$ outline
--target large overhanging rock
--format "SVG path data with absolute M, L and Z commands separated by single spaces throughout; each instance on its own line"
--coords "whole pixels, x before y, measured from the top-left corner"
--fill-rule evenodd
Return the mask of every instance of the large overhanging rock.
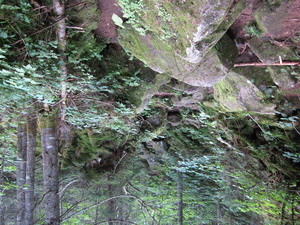
M 226 36 L 221 40 L 222 44 L 218 44 L 218 48 L 214 48 L 223 36 L 236 17 L 242 10 L 245 6 L 244 0 L 239 2 L 232 10 L 229 16 L 228 14 L 229 10 L 232 5 L 233 0 L 180 1 L 170 1 L 144 0 L 143 3 L 146 6 L 136 13 L 142 20 L 142 26 L 146 28 L 146 34 L 142 35 L 134 28 L 130 25 L 124 24 L 122 29 L 119 30 L 119 40 L 120 44 L 152 69 L 160 73 L 165 73 L 181 81 L 194 86 L 210 87 L 225 77 L 228 71 L 232 66 L 236 58 L 236 48 L 234 43 Z

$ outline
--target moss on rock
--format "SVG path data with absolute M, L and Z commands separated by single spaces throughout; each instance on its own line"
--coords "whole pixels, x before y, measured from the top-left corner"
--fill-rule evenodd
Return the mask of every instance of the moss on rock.
M 267 68 L 261 67 L 236 67 L 232 70 L 235 72 L 243 76 L 257 87 L 259 90 L 264 91 L 268 87 L 274 86 L 274 82 L 269 70 Z
M 271 75 L 273 79 L 275 84 L 279 87 L 285 89 L 293 88 L 295 84 L 295 82 L 293 78 L 291 76 L 289 70 L 291 69 L 288 67 L 271 67 L 272 66 L 268 67 L 268 71 L 269 70 Z
M 138 96 L 141 100 L 140 104 L 137 108 L 136 111 L 137 113 L 141 113 L 147 106 L 148 105 L 150 100 L 158 91 L 160 87 L 164 84 L 168 83 L 171 79 L 171 77 L 166 74 L 157 74 L 157 75 L 152 83 L 145 86 L 141 87 L 139 92 L 137 92 L 141 94 Z
M 249 42 L 250 47 L 256 55 L 262 62 L 267 64 L 270 63 L 275 63 L 279 61 L 279 56 L 283 60 L 290 60 L 293 56 L 292 52 L 288 47 L 280 46 L 272 44 L 272 40 L 268 37 L 253 37 Z
M 225 79 L 217 83 L 214 87 L 214 97 L 216 101 L 220 103 L 221 107 L 226 111 L 231 112 L 239 112 L 243 111 L 254 112 L 264 114 L 273 114 L 274 112 L 275 105 L 269 103 L 265 103 L 263 100 L 264 95 L 257 87 L 244 77 L 234 72 L 230 72 Z
M 280 36 L 284 27 L 283 26 L 288 10 L 290 6 L 290 2 L 281 2 L 280 4 L 276 4 L 269 1 L 261 1 L 260 3 L 260 7 L 254 12 L 254 16 L 261 30 L 275 37 L 276 37 Z
M 128 27 L 128 29 L 119 31 L 121 35 L 120 42 L 122 46 L 127 49 L 151 68 L 160 73 L 165 73 L 178 80 L 194 86 L 210 87 L 219 81 L 224 78 L 236 59 L 236 47 L 232 41 L 230 41 L 225 44 L 217 45 L 218 47 L 210 51 L 200 63 L 192 63 L 181 57 L 168 41 L 162 41 L 151 32 L 144 36 L 140 36 L 133 28 Z M 226 52 L 227 56 L 222 53 Z M 228 40 L 228 36 L 224 38 Z
M 119 40 L 121 45 L 151 68 L 160 73 L 166 73 L 178 80 L 194 86 L 210 87 L 225 77 L 228 71 L 236 59 L 236 45 L 226 36 L 222 38 L 234 19 L 244 8 L 246 4 L 236 4 L 240 7 L 233 7 L 229 16 L 228 14 L 233 2 L 232 0 L 220 1 L 184 1 L 180 2 L 166 1 L 162 3 L 160 1 L 146 0 L 141 10 L 135 14 L 140 20 L 141 26 L 147 28 L 147 32 L 144 36 L 139 33 L 137 29 L 125 24 L 123 29 L 119 29 Z M 215 49 L 212 48 L 216 45 Z

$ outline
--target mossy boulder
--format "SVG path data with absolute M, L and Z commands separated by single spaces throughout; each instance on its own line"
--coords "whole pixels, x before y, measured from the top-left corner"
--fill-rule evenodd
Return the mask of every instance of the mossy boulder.
M 266 89 L 276 85 L 275 84 L 272 76 L 270 73 L 269 69 L 264 67 L 236 67 L 231 71 L 233 71 L 243 76 L 252 83 L 260 90 L 264 93 Z
M 249 45 L 252 50 L 256 55 L 262 62 L 267 64 L 279 62 L 280 61 L 279 57 L 283 60 L 290 60 L 293 56 L 292 51 L 287 47 L 283 46 L 279 46 L 272 43 L 272 39 L 269 37 L 254 37 L 249 41 Z
M 210 87 L 225 77 L 230 68 L 232 67 L 237 55 L 236 47 L 232 41 L 226 36 L 224 38 L 230 41 L 224 45 L 220 45 L 216 48 L 212 49 L 200 63 L 192 63 L 181 57 L 173 47 L 171 42 L 166 41 L 162 41 L 156 36 L 150 33 L 144 36 L 139 35 L 138 32 L 133 29 L 128 27 L 127 30 L 122 29 L 121 34 L 120 43 L 124 48 L 129 50 L 135 56 L 141 60 L 152 69 L 160 73 L 165 73 L 178 80 L 191 85 L 194 86 Z M 223 55 L 227 52 L 227 56 Z
M 293 1 L 261 1 L 260 4 L 259 8 L 254 12 L 254 16 L 261 30 L 276 38 L 282 37 L 281 36 L 284 30 L 284 24 L 285 20 L 288 15 L 289 9 L 292 4 Z
M 163 1 L 145 0 L 144 5 L 135 15 L 140 18 L 140 27 L 146 28 L 146 35 L 141 35 L 137 29 L 128 24 L 123 24 L 123 28 L 119 30 L 119 40 L 120 44 L 152 69 L 160 73 L 166 73 L 178 80 L 194 86 L 211 87 L 217 82 L 224 78 L 236 59 L 236 47 L 229 37 L 224 35 L 227 30 L 237 16 L 245 7 L 244 3 L 232 8 L 230 14 L 228 14 L 233 2 L 232 0 L 218 1 Z M 220 41 L 223 44 L 216 44 Z
M 290 74 L 290 68 L 288 67 L 268 67 L 268 71 L 269 70 L 275 84 L 279 87 L 285 89 L 293 88 L 294 87 L 296 83 L 295 81 Z
M 253 84 L 249 80 L 242 76 L 234 72 L 230 72 L 226 78 L 217 83 L 214 87 L 214 97 L 216 101 L 220 104 L 222 109 L 229 112 L 241 112 L 245 111 L 258 113 L 265 114 L 274 114 L 275 105 L 268 103 L 264 102 L 264 94 Z

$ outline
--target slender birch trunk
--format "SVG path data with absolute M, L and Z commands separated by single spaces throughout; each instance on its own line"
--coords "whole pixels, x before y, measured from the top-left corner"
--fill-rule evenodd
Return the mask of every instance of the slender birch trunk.
M 23 224 L 25 217 L 25 195 L 24 188 L 26 177 L 26 158 L 27 142 L 26 125 L 24 124 L 19 124 L 18 129 L 18 138 L 17 147 L 18 151 L 17 156 L 17 207 L 16 224 L 19 225 L 23 225 Z
M 65 9 L 65 1 L 63 0 L 52 0 L 54 12 L 56 13 L 58 22 L 57 23 L 57 32 L 58 46 L 58 50 L 60 55 L 59 59 L 60 71 L 61 93 L 61 112 L 61 120 L 65 121 L 66 105 L 66 100 L 67 94 L 66 81 L 68 73 L 67 66 L 67 58 L 65 53 L 66 49 L 66 26 Z
M 40 122 L 41 126 L 42 151 L 43 161 L 44 190 L 45 219 L 45 225 L 60 225 L 60 216 L 59 191 L 59 186 L 58 173 L 59 169 L 58 158 L 58 151 L 56 134 L 55 123 L 56 120 L 50 117 L 43 117 Z
M 37 119 L 35 114 L 32 114 L 28 117 L 27 122 L 27 139 L 26 166 L 26 177 L 25 204 L 25 215 L 23 224 L 26 225 L 30 225 L 34 224 L 34 194 L 35 172 L 36 150 L 36 146 L 37 124 Z

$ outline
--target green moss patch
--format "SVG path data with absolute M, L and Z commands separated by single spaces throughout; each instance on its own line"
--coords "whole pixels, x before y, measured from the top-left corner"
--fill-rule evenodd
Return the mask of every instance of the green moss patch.
M 248 80 L 244 77 L 234 72 L 230 72 L 226 78 L 217 83 L 214 87 L 214 97 L 216 101 L 220 103 L 221 107 L 226 111 L 231 112 L 247 111 L 251 112 L 255 112 L 263 114 L 273 114 L 275 106 L 271 104 L 263 102 L 264 95 L 259 89 Z

